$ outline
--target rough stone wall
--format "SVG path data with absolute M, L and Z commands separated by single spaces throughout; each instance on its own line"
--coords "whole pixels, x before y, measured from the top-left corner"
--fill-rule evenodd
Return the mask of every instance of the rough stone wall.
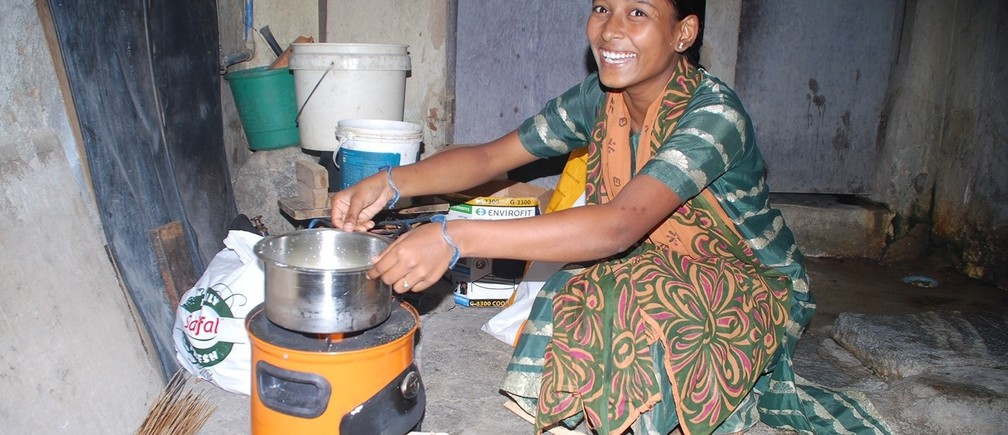
M 28 0 L 0 0 L 0 62 L 7 67 L 0 77 L 0 279 L 0 377 L 0 424 L 4 433 L 132 433 L 139 426 L 163 384 L 150 348 L 145 348 L 143 325 L 133 317 L 128 297 L 105 250 L 106 243 L 71 124 L 36 2 Z
M 302 159 L 309 160 L 318 160 L 319 156 L 306 153 L 299 148 L 253 152 L 249 148 L 229 85 L 226 80 L 222 80 L 222 114 L 224 126 L 224 142 L 238 211 L 251 217 L 262 216 L 262 220 L 272 234 L 281 234 L 295 229 L 295 224 L 280 211 L 277 202 L 277 198 L 294 195 L 294 161 Z M 285 49 L 299 36 L 311 36 L 317 41 L 321 39 L 319 22 L 320 0 L 255 0 L 254 4 L 252 29 L 249 38 L 254 54 L 251 60 L 230 66 L 227 71 L 232 71 L 269 65 L 276 57 L 259 30 L 268 25 L 281 48 Z M 247 46 L 244 29 L 244 1 L 218 1 L 217 5 L 220 34 L 221 57 L 241 51 Z
M 889 85 L 889 103 L 883 118 L 884 146 L 878 150 L 879 167 L 872 196 L 887 204 L 899 217 L 895 222 L 894 234 L 899 237 L 921 222 L 931 225 L 932 246 L 951 251 L 957 258 L 959 269 L 970 276 L 1008 287 L 1008 254 L 1004 247 L 1008 240 L 1008 178 L 1002 169 L 1008 162 L 1008 93 L 1001 82 L 1008 63 L 1003 49 L 1008 43 L 1008 6 L 1001 2 L 931 0 L 907 3 L 902 26 L 900 47 Z
M 326 18 L 325 41 L 332 43 L 362 43 L 407 44 L 410 56 L 412 69 L 407 79 L 404 112 L 404 121 L 415 123 L 423 126 L 424 144 L 423 156 L 427 156 L 441 148 L 452 136 L 454 95 L 450 90 L 454 84 L 453 68 L 449 67 L 450 56 L 454 54 L 454 0 L 326 0 Z
M 717 76 L 730 86 L 734 86 L 739 38 L 739 31 L 741 7 L 741 0 L 721 0 L 708 2 L 706 9 L 706 14 L 703 45 L 701 49 L 701 62 L 712 74 Z
M 299 36 L 311 36 L 319 40 L 319 0 L 255 0 L 253 7 L 253 24 L 248 40 L 252 44 L 254 55 L 251 60 L 230 66 L 227 70 L 232 71 L 269 65 L 276 57 L 259 30 L 268 24 L 271 32 L 281 47 L 285 48 Z M 229 163 L 232 180 L 236 180 L 240 169 L 253 153 L 248 146 L 228 83 L 222 79 L 222 107 L 224 123 L 224 141 Z M 218 19 L 220 33 L 221 57 L 241 51 L 246 47 L 244 25 L 244 1 L 237 0 L 217 1 Z
M 940 243 L 949 245 L 959 254 L 960 268 L 970 276 L 997 283 L 1001 288 L 1008 288 L 1008 179 L 1004 168 L 1008 165 L 1008 91 L 1004 83 L 1008 62 L 1005 50 L 1008 45 L 1008 3 L 973 0 L 959 0 L 953 12 L 954 22 L 947 36 L 950 40 L 947 80 L 947 99 L 943 108 L 942 130 L 933 165 L 935 176 L 934 233 Z M 914 144 L 902 144 L 908 148 Z
M 900 44 L 888 87 L 888 103 L 879 125 L 883 134 L 882 146 L 877 150 L 879 166 L 870 195 L 885 203 L 900 215 L 894 230 L 897 235 L 904 233 L 918 220 L 927 220 L 932 206 L 932 197 L 936 175 L 932 165 L 936 160 L 948 90 L 946 86 L 953 20 L 954 2 L 924 1 L 908 4 L 903 18 Z

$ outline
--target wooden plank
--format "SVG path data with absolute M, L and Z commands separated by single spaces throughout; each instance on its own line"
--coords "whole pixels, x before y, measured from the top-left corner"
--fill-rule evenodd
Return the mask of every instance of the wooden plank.
M 68 76 L 54 22 L 50 2 L 48 1 L 36 1 L 36 7 L 39 15 L 40 23 L 50 51 L 55 73 L 63 99 L 62 99 L 78 154 L 77 159 L 81 167 L 81 173 L 89 198 L 96 203 L 94 186 L 92 182 L 89 164 L 86 154 L 83 136 L 76 108 L 74 104 Z
M 182 295 L 194 285 L 197 278 L 183 228 L 180 221 L 174 221 L 167 224 L 149 230 L 151 240 L 165 287 L 165 291 L 170 305 L 173 310 L 177 306 Z
M 328 207 L 330 196 L 326 188 L 310 188 L 299 183 L 298 188 L 298 197 L 300 200 L 314 209 L 320 209 Z
M 318 207 L 308 203 L 303 199 L 299 197 L 286 197 L 278 199 L 278 203 L 282 211 L 287 214 L 292 218 L 299 221 L 320 218 L 330 218 L 330 204 L 328 203 Z
M 328 173 L 325 167 L 315 162 L 304 160 L 297 160 L 295 164 L 296 179 L 300 185 L 302 184 L 311 189 L 317 189 L 321 188 L 328 189 L 329 184 Z

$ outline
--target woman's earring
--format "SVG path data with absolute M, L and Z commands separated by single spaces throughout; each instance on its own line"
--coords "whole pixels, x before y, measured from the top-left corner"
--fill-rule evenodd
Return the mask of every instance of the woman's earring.
M 678 45 L 678 49 L 679 51 L 683 51 L 685 47 L 684 43 L 682 42 L 681 41 Z

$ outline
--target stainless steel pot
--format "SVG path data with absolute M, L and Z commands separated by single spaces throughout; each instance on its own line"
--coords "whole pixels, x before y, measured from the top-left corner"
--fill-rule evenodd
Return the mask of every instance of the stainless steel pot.
M 392 306 L 392 288 L 378 280 L 367 279 L 365 273 L 370 267 L 370 259 L 386 248 L 392 242 L 384 237 L 368 233 L 348 232 L 326 228 L 293 231 L 282 235 L 266 237 L 255 245 L 256 255 L 264 262 L 265 282 L 265 295 L 264 310 L 267 318 L 278 326 L 295 331 L 326 334 L 356 332 L 378 325 L 389 317 Z

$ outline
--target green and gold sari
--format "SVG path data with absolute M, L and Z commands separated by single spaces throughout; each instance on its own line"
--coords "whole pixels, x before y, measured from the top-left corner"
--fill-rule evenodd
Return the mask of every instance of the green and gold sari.
M 794 277 L 759 261 L 750 238 L 741 234 L 712 189 L 701 189 L 629 252 L 580 267 L 567 267 L 547 281 L 519 338 L 502 389 L 534 416 L 539 431 L 564 421 L 570 424 L 582 417 L 600 434 L 618 434 L 632 428 L 635 433 L 666 433 L 678 425 L 687 434 L 745 430 L 775 408 L 786 408 L 780 424 L 803 432 L 800 401 L 796 393 L 790 359 L 800 330 L 811 315 L 811 303 L 796 311 Z M 613 199 L 630 178 L 641 172 L 656 153 L 680 170 L 689 164 L 676 165 L 675 151 L 661 148 L 670 140 L 704 75 L 682 59 L 663 96 L 651 105 L 638 136 L 632 135 L 626 107 L 619 92 L 606 94 L 587 142 L 587 152 L 572 155 L 567 168 L 567 181 L 583 179 L 586 204 L 601 204 Z M 564 208 L 576 195 L 560 186 L 549 209 Z M 771 383 L 788 391 L 771 391 Z

